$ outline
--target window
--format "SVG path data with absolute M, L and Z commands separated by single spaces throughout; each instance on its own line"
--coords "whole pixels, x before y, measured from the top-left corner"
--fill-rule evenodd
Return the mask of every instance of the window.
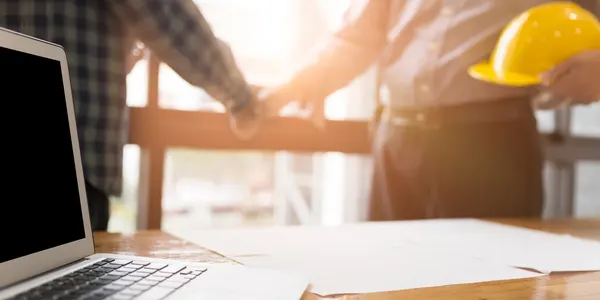
M 578 161 L 576 164 L 575 175 L 575 209 L 574 214 L 578 217 L 595 217 L 600 216 L 600 178 L 600 161 Z M 595 141 L 600 140 L 600 103 L 596 103 L 588 106 L 582 106 L 573 108 L 571 121 L 573 135 L 594 138 Z M 600 147 L 596 150 L 600 153 Z
M 359 218 L 356 211 L 347 210 L 347 202 L 364 203 L 366 195 L 355 183 L 357 172 L 365 176 L 364 170 L 355 165 L 365 161 L 366 157 L 333 153 L 323 153 L 305 154 L 280 151 L 274 152 L 260 151 L 214 151 L 183 149 L 170 149 L 167 153 L 165 173 L 163 208 L 163 229 L 169 231 L 185 228 L 278 225 L 291 223 L 336 225 L 345 221 Z M 361 183 L 368 185 L 369 177 Z
M 543 111 L 536 111 L 536 116 L 538 123 L 538 127 L 541 132 L 551 132 L 555 129 L 554 112 L 555 111 L 549 110 L 545 110 Z
M 581 161 L 576 166 L 576 172 L 575 179 L 576 177 L 575 196 L 575 217 L 596 217 L 600 216 L 600 161 Z
M 138 198 L 137 191 L 138 193 L 140 162 L 140 148 L 136 145 L 128 145 L 124 148 L 123 185 L 123 191 L 121 197 L 113 197 L 111 200 L 111 217 L 109 225 L 109 231 L 132 232 L 136 230 L 136 226 Z M 132 107 L 141 107 L 147 105 L 148 95 L 148 59 L 143 59 L 138 62 L 133 69 L 127 76 L 127 104 Z
M 137 228 L 138 200 L 139 175 L 140 165 L 140 148 L 136 145 L 128 145 L 124 147 L 123 186 L 123 191 L 121 197 L 115 197 L 111 199 L 111 217 L 109 223 L 108 230 L 115 232 L 135 232 Z
M 598 199 L 594 184 L 600 176 L 596 166 L 600 160 L 600 135 L 597 124 L 598 104 L 587 106 L 578 106 L 568 109 L 562 109 L 555 112 L 556 128 L 566 138 L 561 142 L 548 145 L 559 151 L 551 151 L 547 157 L 553 166 L 550 170 L 550 180 L 545 183 L 553 191 L 554 197 L 548 198 L 552 207 L 547 217 L 587 217 L 600 215 L 600 210 L 595 206 L 597 202 L 594 198 Z
M 148 100 L 148 59 L 143 59 L 138 61 L 127 77 L 127 94 L 126 99 L 128 106 L 133 107 L 142 107 L 146 105 Z
M 574 135 L 579 135 L 583 136 L 596 137 L 600 138 L 600 103 L 596 103 L 588 106 L 581 106 L 573 108 L 572 125 L 572 130 Z

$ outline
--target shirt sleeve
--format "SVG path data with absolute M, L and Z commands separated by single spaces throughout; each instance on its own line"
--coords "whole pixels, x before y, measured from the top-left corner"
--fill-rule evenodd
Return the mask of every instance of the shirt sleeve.
M 314 99 L 323 98 L 348 84 L 352 80 L 366 70 L 382 52 L 387 44 L 387 31 L 390 0 L 362 0 L 350 7 L 346 14 L 344 27 L 336 33 L 319 48 L 290 80 L 289 86 L 298 97 Z
M 227 44 L 217 38 L 197 6 L 190 0 L 108 0 L 110 8 L 148 48 L 167 64 L 185 80 L 191 84 L 202 88 L 211 96 L 222 103 L 231 113 L 238 113 L 254 98 L 252 90 L 239 69 Z

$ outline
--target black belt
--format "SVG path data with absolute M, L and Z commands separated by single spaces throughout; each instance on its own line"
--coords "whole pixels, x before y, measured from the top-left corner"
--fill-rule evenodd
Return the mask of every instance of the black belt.
M 475 123 L 505 122 L 507 121 L 531 118 L 533 117 L 533 109 L 531 105 L 531 99 L 528 97 L 514 97 L 489 101 L 484 101 L 473 103 L 453 106 L 437 107 L 413 109 L 409 108 L 405 109 L 394 109 L 386 107 L 380 107 L 376 113 L 375 122 L 389 122 L 394 124 L 412 126 L 419 126 L 431 128 L 436 128 L 448 124 Z

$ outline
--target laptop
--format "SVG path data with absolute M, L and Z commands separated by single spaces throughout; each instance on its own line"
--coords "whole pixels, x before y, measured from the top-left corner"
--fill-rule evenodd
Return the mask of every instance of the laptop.
M 143 300 L 166 299 L 228 299 L 295 300 L 301 298 L 309 282 L 303 275 L 276 270 L 256 269 L 238 265 L 202 264 L 184 261 L 95 253 L 86 197 L 66 55 L 61 46 L 8 30 L 0 28 L 0 96 L 2 100 L 0 126 L 3 142 L 4 197 L 0 204 L 0 299 L 139 299 Z

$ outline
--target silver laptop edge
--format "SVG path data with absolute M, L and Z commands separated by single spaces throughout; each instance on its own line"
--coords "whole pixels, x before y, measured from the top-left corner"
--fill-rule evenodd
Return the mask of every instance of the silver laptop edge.
M 34 276 L 74 262 L 94 253 L 94 244 L 88 210 L 86 193 L 78 139 L 70 79 L 68 71 L 66 53 L 61 46 L 0 27 L 0 47 L 2 47 L 59 61 L 61 66 L 69 125 L 80 197 L 81 213 L 83 217 L 85 230 L 85 238 L 73 242 L 8 261 L 0 264 L 0 288 L 4 287 Z

